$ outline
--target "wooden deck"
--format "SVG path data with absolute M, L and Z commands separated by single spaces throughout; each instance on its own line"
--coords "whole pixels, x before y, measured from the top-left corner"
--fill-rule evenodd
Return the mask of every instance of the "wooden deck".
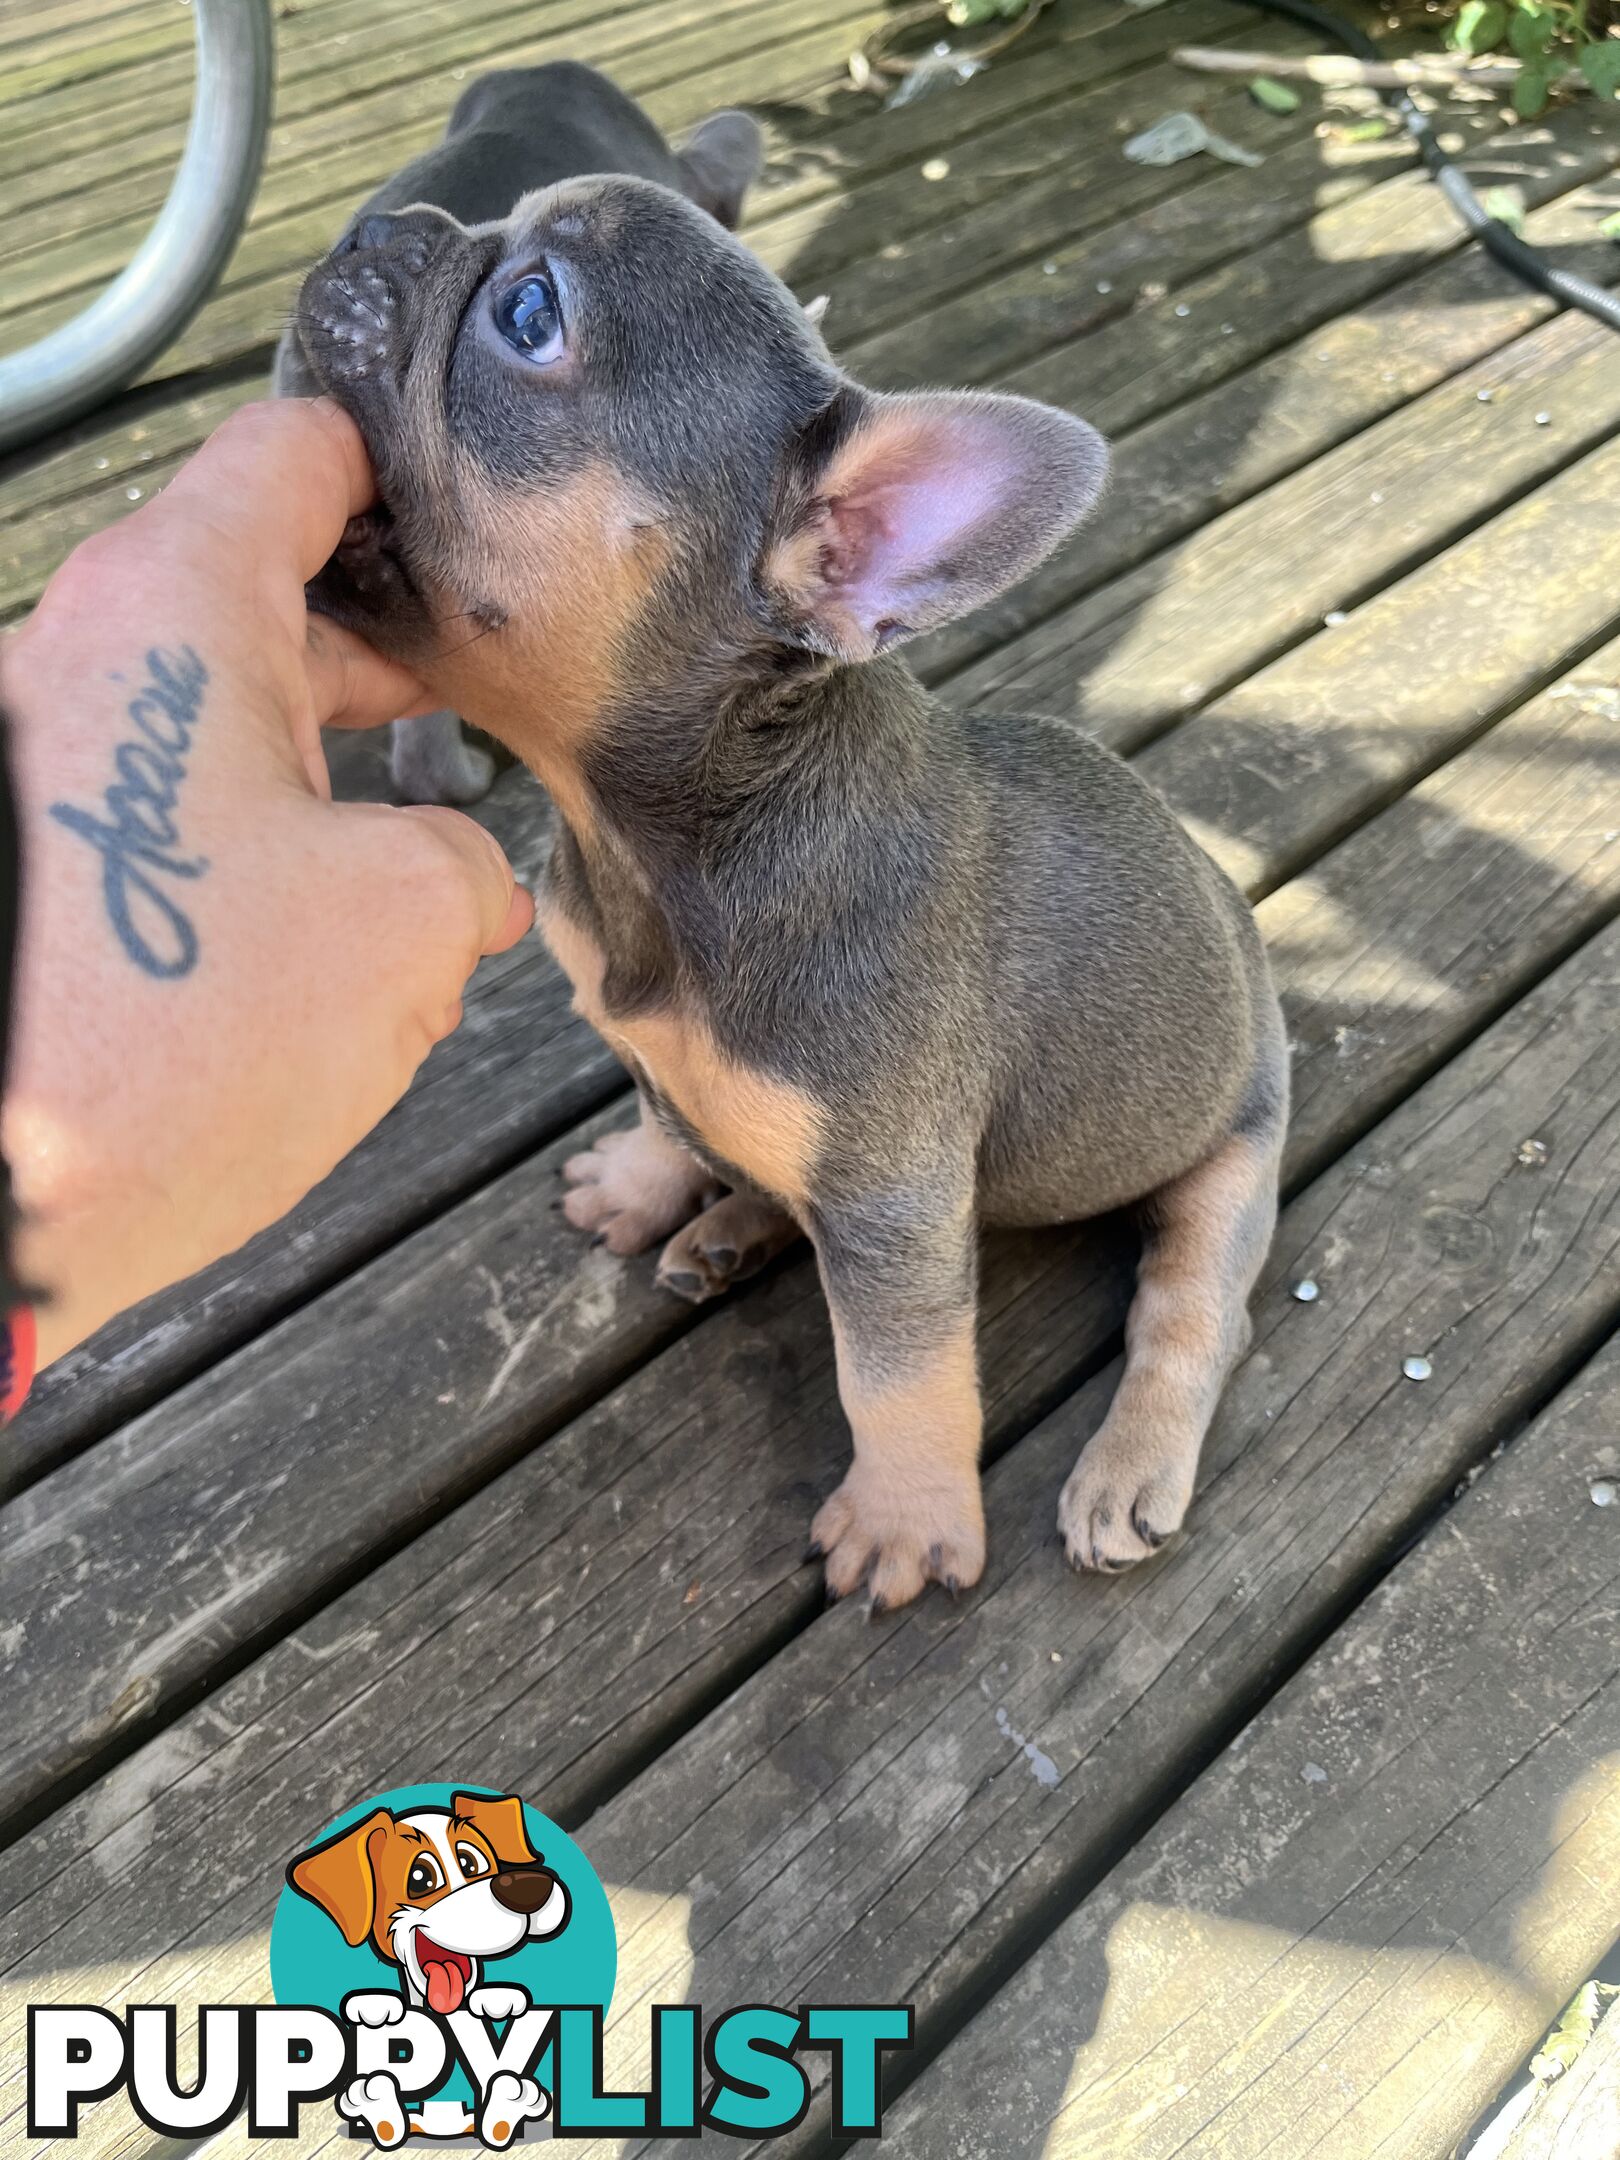
M 828 337 L 871 380 L 1000 382 L 1080 408 L 1116 441 L 1116 480 L 1103 513 L 1027 585 L 920 656 L 949 696 L 1073 715 L 1134 758 L 1258 902 L 1297 1053 L 1286 1211 L 1185 1539 L 1145 1571 L 1110 1582 L 1070 1574 L 1052 1538 L 1057 1488 L 1113 1388 L 1128 1252 L 1095 1229 L 997 1242 L 983 1296 L 991 1562 L 981 1590 L 881 1620 L 824 1607 L 804 1528 L 846 1451 L 821 1297 L 803 1258 L 700 1316 L 570 1232 L 550 1207 L 558 1162 L 624 1110 L 624 1074 L 578 1019 L 537 943 L 487 965 L 410 1097 L 284 1226 L 63 1361 L 8 1439 L 0 1540 L 0 2061 L 7 2151 L 22 2143 L 22 2026 L 29 2003 L 262 2000 L 267 1926 L 284 1861 L 339 1807 L 408 1778 L 467 1777 L 520 1790 L 574 1829 L 614 1894 L 622 1949 L 608 2067 L 633 2079 L 651 2002 L 911 2001 L 919 2044 L 896 2078 L 889 2144 L 912 2154 L 1442 2160 L 1620 1935 L 1620 1510 L 1592 1503 L 1620 1456 L 1620 338 L 1515 286 L 1471 248 L 1404 152 L 1308 99 L 1292 118 L 1166 64 L 1176 42 L 1257 41 L 1257 18 L 1226 0 L 1068 0 L 976 81 L 889 112 L 838 80 L 844 57 L 883 13 L 850 0 L 301 0 L 282 6 L 275 148 L 251 226 L 217 296 L 140 390 L 0 472 L 0 619 L 22 613 L 67 547 L 145 497 L 264 371 L 297 279 L 361 193 L 435 134 L 462 80 L 483 66 L 569 53 L 604 64 L 672 130 L 738 100 L 768 123 L 773 157 L 747 236 L 804 298 L 829 293 Z M 188 111 L 190 14 L 174 0 L 43 0 L 0 13 L 0 339 L 15 344 L 62 318 L 126 256 L 160 200 Z M 1523 190 L 1530 235 L 1571 265 L 1620 281 L 1598 221 L 1620 206 L 1620 122 L 1585 103 L 1511 130 L 1491 105 L 1448 114 L 1481 181 Z M 1122 137 L 1180 105 L 1265 154 L 1261 166 L 1128 164 Z M 523 868 L 548 845 L 540 791 L 509 771 L 485 814 Z M 154 2160 L 163 2143 L 116 2103 L 86 2114 L 79 2149 Z M 822 2088 L 787 2153 L 832 2149 Z M 312 2109 L 300 2150 L 336 2137 Z

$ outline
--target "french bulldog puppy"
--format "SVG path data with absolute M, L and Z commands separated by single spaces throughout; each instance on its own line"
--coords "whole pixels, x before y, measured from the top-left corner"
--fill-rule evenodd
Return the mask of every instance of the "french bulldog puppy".
M 871 393 L 844 374 L 787 290 L 717 222 L 667 186 L 601 176 L 545 188 L 484 226 L 423 208 L 367 221 L 303 288 L 298 333 L 318 381 L 356 417 L 375 458 L 384 506 L 352 527 L 311 599 L 401 659 L 534 769 L 563 820 L 540 906 L 542 928 L 587 1014 L 637 1078 L 641 1118 L 568 1166 L 568 1217 L 624 1253 L 665 1241 L 663 1280 L 693 1297 L 712 1293 L 803 1232 L 814 1244 L 830 1309 L 854 1461 L 811 1527 L 832 1596 L 867 1586 L 875 1608 L 976 1581 L 985 1561 L 974 1328 L 979 1227 L 1063 1222 L 1142 1202 L 1144 1247 L 1119 1391 L 1063 1490 L 1058 1517 L 1074 1563 L 1117 1570 L 1152 1554 L 1184 1520 L 1204 1431 L 1247 1334 L 1246 1301 L 1273 1230 L 1288 1087 L 1284 1028 L 1250 909 L 1153 792 L 1109 752 L 1057 723 L 954 711 L 923 691 L 895 648 L 996 594 L 1037 562 L 1098 498 L 1105 445 L 1081 418 L 1009 396 Z
M 651 119 L 605 76 L 580 63 L 560 62 L 489 73 L 471 84 L 457 101 L 442 141 L 404 166 L 359 208 L 337 243 L 337 252 L 354 245 L 368 220 L 417 204 L 433 205 L 469 227 L 505 218 L 523 194 L 582 173 L 624 173 L 652 180 L 683 193 L 730 229 L 761 164 L 761 137 L 754 121 L 739 111 L 721 111 L 702 124 L 680 150 L 672 149 Z M 496 770 L 488 752 L 468 742 L 455 712 L 441 712 L 394 723 L 390 758 L 395 786 L 406 801 L 461 805 L 477 800 L 487 791 Z M 320 384 L 301 346 L 296 319 L 283 333 L 274 363 L 273 387 L 277 395 L 314 395 Z

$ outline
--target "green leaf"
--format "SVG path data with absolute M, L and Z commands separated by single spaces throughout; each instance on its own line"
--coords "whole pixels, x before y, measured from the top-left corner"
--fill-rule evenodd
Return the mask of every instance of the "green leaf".
M 1550 2082 L 1571 2067 L 1590 2040 L 1604 2012 L 1605 2005 L 1617 1992 L 1612 1986 L 1596 1981 L 1589 1981 L 1576 1994 L 1532 2061 L 1530 2067 L 1532 2076 L 1542 2083 Z
M 1482 197 L 1482 205 L 1488 214 L 1509 227 L 1516 233 L 1522 232 L 1526 211 L 1525 201 L 1522 191 L 1514 187 L 1497 186 L 1486 190 Z
M 1557 20 L 1552 11 L 1537 4 L 1537 0 L 1517 0 L 1509 27 L 1509 38 L 1514 53 L 1523 60 L 1530 61 L 1546 53 L 1553 41 L 1557 31 Z
M 1580 52 L 1580 67 L 1591 89 L 1600 97 L 1614 97 L 1620 94 L 1620 38 L 1609 38 L 1601 41 L 1586 44 Z
M 1302 103 L 1300 93 L 1288 85 L 1272 77 L 1261 75 L 1254 78 L 1249 85 L 1250 95 L 1263 107 L 1274 114 L 1285 115 L 1297 111 Z
M 1455 49 L 1471 55 L 1488 53 L 1500 44 L 1508 28 L 1508 9 L 1504 0 L 1466 0 L 1453 27 L 1451 42 Z
M 1532 118 L 1538 115 L 1546 105 L 1553 68 L 1550 60 L 1526 60 L 1514 82 L 1513 95 L 1513 106 L 1522 118 Z
M 1617 211 L 1602 221 L 1598 227 L 1599 234 L 1620 244 L 1620 211 Z

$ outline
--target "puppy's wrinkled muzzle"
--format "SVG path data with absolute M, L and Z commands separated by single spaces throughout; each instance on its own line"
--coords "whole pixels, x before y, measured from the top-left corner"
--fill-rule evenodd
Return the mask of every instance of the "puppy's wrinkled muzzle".
M 324 386 L 352 408 L 378 385 L 395 388 L 408 351 L 408 316 L 412 289 L 427 273 L 436 253 L 458 230 L 446 219 L 431 210 L 412 210 L 397 214 L 374 213 L 358 221 L 307 277 L 298 302 L 298 330 L 306 354 Z

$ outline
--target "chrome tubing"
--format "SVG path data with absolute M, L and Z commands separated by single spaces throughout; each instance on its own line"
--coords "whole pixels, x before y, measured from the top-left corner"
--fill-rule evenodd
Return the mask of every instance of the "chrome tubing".
M 268 137 L 273 81 L 273 37 L 269 0 L 193 0 L 197 57 L 195 102 L 182 159 L 162 211 L 134 258 L 110 286 L 73 319 L 21 351 L 0 357 L 0 451 L 15 449 L 83 415 L 127 385 L 180 333 L 207 297 L 235 245 L 256 189 Z

